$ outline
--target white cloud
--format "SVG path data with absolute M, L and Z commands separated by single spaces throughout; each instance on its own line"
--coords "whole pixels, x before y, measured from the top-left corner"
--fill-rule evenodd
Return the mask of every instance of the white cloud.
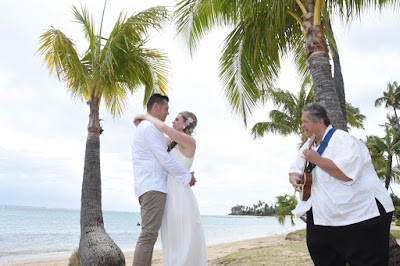
M 56 207 L 79 208 L 83 168 L 83 160 L 87 129 L 88 109 L 85 103 L 71 99 L 64 85 L 49 75 L 36 52 L 39 46 L 39 37 L 43 30 L 53 26 L 60 29 L 75 41 L 81 53 L 87 48 L 80 26 L 74 22 L 70 11 L 73 4 L 80 5 L 80 1 L 24 1 L 25 8 L 21 9 L 18 1 L 4 3 L 5 16 L 0 16 L 0 34 L 9 38 L 0 44 L 0 49 L 4 51 L 0 66 L 0 204 L 13 204 Z M 179 111 L 188 110 L 194 112 L 200 121 L 196 129 L 197 151 L 196 158 L 193 166 L 198 182 L 193 189 L 199 203 L 200 211 L 205 214 L 227 214 L 235 204 L 251 205 L 259 200 L 274 204 L 277 195 L 293 192 L 288 180 L 287 171 L 297 152 L 298 141 L 295 135 L 285 138 L 267 134 L 263 139 L 253 140 L 248 130 L 255 122 L 266 121 L 270 105 L 257 111 L 246 129 L 240 119 L 231 114 L 223 95 L 218 73 L 220 49 L 226 30 L 222 29 L 206 35 L 192 59 L 175 37 L 173 31 L 169 28 L 164 34 L 151 40 L 150 46 L 163 48 L 171 60 L 171 73 L 170 116 L 166 119 L 169 124 Z M 384 122 L 387 110 L 374 108 L 373 103 L 382 93 L 389 81 L 400 80 L 400 57 L 398 36 L 393 33 L 399 23 L 398 17 L 392 16 L 377 21 L 375 15 L 362 26 L 354 25 L 347 29 L 335 25 L 345 81 L 347 100 L 367 115 L 366 131 L 357 130 L 352 132 L 362 139 L 367 134 L 380 134 L 381 130 L 376 125 Z M 133 179 L 130 148 L 134 129 L 132 123 L 133 116 L 144 111 L 141 100 L 143 91 L 129 98 L 124 116 L 115 120 L 102 109 L 101 114 L 104 131 L 101 137 L 101 156 L 103 199 L 103 209 L 138 211 L 139 206 L 133 192 Z M 171 4 L 175 1 L 119 1 L 108 1 L 103 32 L 108 32 L 122 10 L 132 13 L 157 4 Z M 290 57 L 283 62 L 283 67 L 277 87 L 295 92 L 300 88 Z M 103 6 L 101 1 L 87 0 L 82 2 L 87 6 L 99 23 Z

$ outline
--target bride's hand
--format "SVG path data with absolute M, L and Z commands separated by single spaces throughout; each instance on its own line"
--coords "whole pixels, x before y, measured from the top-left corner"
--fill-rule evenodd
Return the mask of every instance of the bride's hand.
M 146 115 L 144 114 L 140 114 L 136 116 L 135 117 L 133 121 L 133 123 L 136 125 L 134 126 L 138 126 L 140 123 L 140 122 L 146 119 Z

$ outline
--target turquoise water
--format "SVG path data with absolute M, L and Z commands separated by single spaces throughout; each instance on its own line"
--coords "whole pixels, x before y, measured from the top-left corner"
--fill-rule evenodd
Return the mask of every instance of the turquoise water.
M 51 209 L 13 206 L 0 206 L 0 264 L 12 261 L 48 257 L 69 257 L 79 244 L 80 228 L 79 224 L 80 216 L 80 210 Z M 274 217 L 259 218 L 255 217 L 209 216 L 202 216 L 202 218 L 206 239 L 208 245 L 235 241 L 285 233 L 305 228 L 305 224 L 300 220 L 296 219 L 296 226 L 292 227 L 288 219 L 282 227 Z M 140 220 L 140 213 L 126 212 L 117 212 L 105 211 L 103 215 L 106 230 L 111 237 L 124 252 L 133 251 L 141 228 L 137 224 Z M 155 249 L 161 249 L 161 241 L 157 240 Z

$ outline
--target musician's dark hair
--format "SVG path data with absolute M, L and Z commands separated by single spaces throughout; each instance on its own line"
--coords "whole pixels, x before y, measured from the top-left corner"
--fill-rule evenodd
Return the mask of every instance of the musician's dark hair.
M 309 112 L 308 117 L 311 120 L 315 122 L 317 122 L 321 119 L 323 119 L 325 125 L 328 126 L 331 124 L 326 111 L 324 107 L 323 106 L 319 104 L 314 102 L 315 103 L 309 103 L 304 106 L 302 110 L 304 114 L 304 112 Z
M 156 102 L 157 103 L 160 105 L 164 105 L 164 100 L 168 102 L 169 102 L 169 98 L 167 96 L 159 94 L 160 93 L 154 93 L 149 99 L 146 106 L 147 106 L 147 112 L 150 112 Z

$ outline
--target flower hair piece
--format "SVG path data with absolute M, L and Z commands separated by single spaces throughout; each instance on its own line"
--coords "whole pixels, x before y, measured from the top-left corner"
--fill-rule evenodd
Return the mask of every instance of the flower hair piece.
M 185 125 L 188 126 L 195 121 L 191 118 L 189 118 L 185 121 Z

